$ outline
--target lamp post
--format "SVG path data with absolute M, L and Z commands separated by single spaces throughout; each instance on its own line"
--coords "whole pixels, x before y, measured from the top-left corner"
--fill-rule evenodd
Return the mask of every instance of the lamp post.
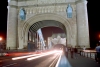
M 99 44 L 100 42 L 100 33 L 99 35 Z
M 2 37 L 0 37 L 0 41 L 2 41 Z
M 2 43 L 1 45 L 2 37 L 0 37 L 0 52 L 2 48 L 1 49 Z
M 45 44 L 44 48 L 45 46 L 45 50 L 47 47 L 46 40 L 44 40 Z

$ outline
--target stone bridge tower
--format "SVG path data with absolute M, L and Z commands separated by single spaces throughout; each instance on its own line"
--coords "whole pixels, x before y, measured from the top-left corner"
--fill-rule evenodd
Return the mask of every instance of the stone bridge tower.
M 33 33 L 37 31 L 40 28 L 47 26 L 56 26 L 61 28 L 65 31 L 66 35 L 67 42 L 67 46 L 78 46 L 82 47 L 85 46 L 89 48 L 90 47 L 89 38 L 88 20 L 87 11 L 87 1 L 85 0 L 9 0 L 8 5 L 8 12 L 7 29 L 7 48 L 10 47 L 12 49 L 17 49 L 15 48 L 23 49 L 25 45 L 26 47 L 27 45 L 28 35 L 28 31 L 31 30 L 33 31 Z

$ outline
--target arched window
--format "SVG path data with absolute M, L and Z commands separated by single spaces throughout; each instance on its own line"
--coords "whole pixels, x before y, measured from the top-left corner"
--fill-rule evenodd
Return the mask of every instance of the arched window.
M 67 11 L 66 9 L 67 15 L 68 18 L 72 18 L 72 14 L 73 10 L 70 4 L 68 4 Z
M 25 20 L 26 18 L 26 13 L 24 9 L 25 8 L 21 8 L 19 12 L 19 15 L 21 20 Z

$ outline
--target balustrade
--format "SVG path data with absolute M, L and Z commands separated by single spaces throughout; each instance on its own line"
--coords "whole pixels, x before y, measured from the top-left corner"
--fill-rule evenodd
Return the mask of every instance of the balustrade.
M 96 51 L 94 50 L 87 50 L 83 51 L 80 51 L 80 55 L 85 57 L 95 59 L 95 57 Z

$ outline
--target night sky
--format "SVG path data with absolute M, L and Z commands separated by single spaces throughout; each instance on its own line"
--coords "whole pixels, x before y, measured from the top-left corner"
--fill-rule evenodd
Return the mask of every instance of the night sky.
M 100 32 L 100 19 L 99 21 L 100 17 L 99 18 L 100 14 L 100 6 L 99 8 L 100 4 L 98 4 L 99 2 L 99 0 L 88 0 L 87 8 L 88 12 L 88 17 L 89 27 L 90 41 L 91 47 L 94 47 L 98 42 L 100 40 L 98 36 L 99 36 Z M 1 2 L 0 7 L 0 36 L 2 36 L 6 41 L 6 37 L 7 25 L 7 0 L 1 0 L 0 4 Z
M 41 29 L 45 40 L 47 40 L 47 37 L 51 37 L 53 35 L 51 34 L 61 33 L 65 33 L 61 28 L 57 27 L 56 27 L 50 26 L 52 27 L 45 27 Z

